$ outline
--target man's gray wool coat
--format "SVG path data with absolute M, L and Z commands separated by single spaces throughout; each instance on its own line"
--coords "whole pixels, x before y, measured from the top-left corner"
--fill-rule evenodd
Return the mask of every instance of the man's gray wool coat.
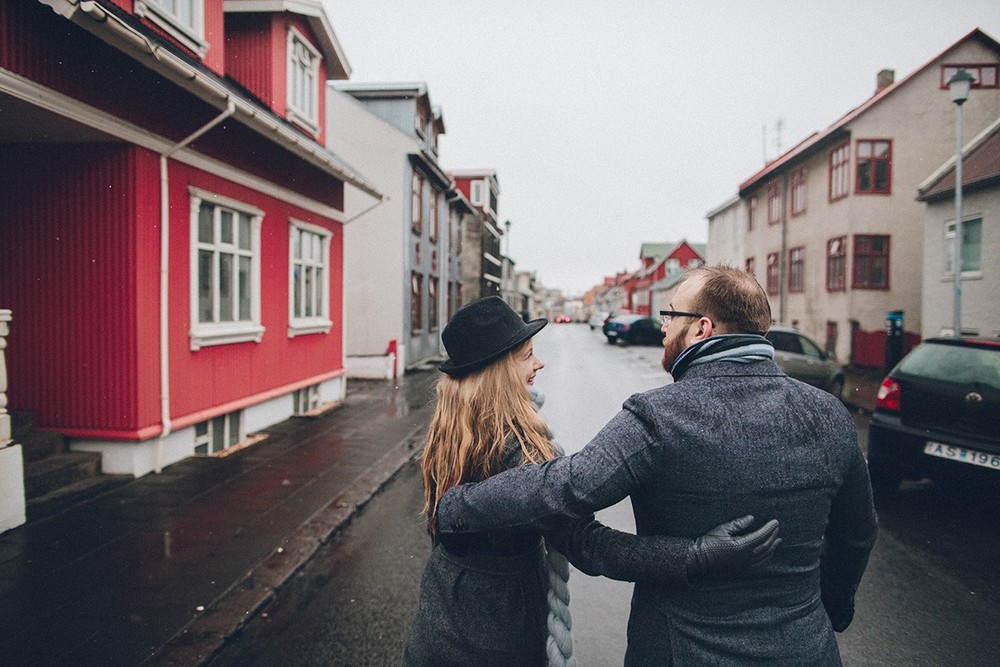
M 627 665 L 841 665 L 839 653 L 825 603 L 848 615 L 877 530 L 867 470 L 854 425 L 845 407 L 834 396 L 787 377 L 771 359 L 744 363 L 720 361 L 691 366 L 679 381 L 629 398 L 618 415 L 579 453 L 535 466 L 523 466 L 479 483 L 450 489 L 439 506 L 438 527 L 443 534 L 529 527 L 544 530 L 566 516 L 583 516 L 631 496 L 638 534 L 664 534 L 695 537 L 736 515 L 753 514 L 759 521 L 778 518 L 783 542 L 768 565 L 743 578 L 701 582 L 686 590 L 671 590 L 650 582 L 635 585 L 628 630 Z

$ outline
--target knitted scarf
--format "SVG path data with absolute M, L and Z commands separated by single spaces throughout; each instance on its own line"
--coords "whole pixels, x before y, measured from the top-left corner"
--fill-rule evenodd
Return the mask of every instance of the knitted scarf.
M 729 361 L 743 363 L 775 358 L 773 344 L 763 336 L 755 334 L 724 334 L 707 338 L 690 345 L 679 354 L 671 367 L 670 372 L 674 380 L 678 381 L 688 368 L 695 365 L 717 361 Z
M 569 608 L 570 598 L 568 583 L 570 573 L 569 564 L 565 556 L 546 543 L 546 556 L 548 568 L 549 589 L 547 593 L 548 612 L 547 621 L 548 636 L 546 646 L 548 665 L 552 667 L 576 667 L 576 662 L 573 656 L 572 619 Z M 528 390 L 536 409 L 540 411 L 545 399 L 543 394 L 532 386 L 528 386 Z M 565 452 L 563 448 L 553 439 L 552 443 L 561 455 Z

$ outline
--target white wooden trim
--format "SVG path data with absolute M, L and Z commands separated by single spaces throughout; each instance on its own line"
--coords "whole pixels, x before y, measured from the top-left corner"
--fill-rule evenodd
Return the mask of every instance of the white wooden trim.
M 70 97 L 47 88 L 9 71 L 0 69 L 0 90 L 49 111 L 108 135 L 112 139 L 122 140 L 163 155 L 175 146 L 175 142 Z M 345 214 L 341 211 L 221 161 L 198 153 L 188 148 L 183 148 L 171 155 L 171 159 L 251 188 L 280 200 L 341 223 L 345 222 Z

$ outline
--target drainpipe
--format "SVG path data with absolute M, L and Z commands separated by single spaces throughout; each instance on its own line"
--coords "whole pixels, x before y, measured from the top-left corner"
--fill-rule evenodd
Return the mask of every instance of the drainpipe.
M 162 469 L 162 451 L 164 441 L 171 433 L 169 378 L 169 351 L 168 322 L 169 300 L 169 196 L 168 161 L 169 157 L 189 144 L 233 114 L 237 108 L 232 100 L 228 99 L 227 108 L 219 115 L 190 135 L 161 154 L 159 159 L 160 175 L 160 301 L 160 367 L 161 419 L 163 427 L 157 443 L 154 469 L 158 475 Z

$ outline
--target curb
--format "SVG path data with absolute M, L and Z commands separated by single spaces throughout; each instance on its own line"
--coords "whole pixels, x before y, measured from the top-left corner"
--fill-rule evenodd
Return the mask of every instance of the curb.
M 199 667 L 208 663 L 227 641 L 271 602 L 277 591 L 297 573 L 321 547 L 333 538 L 403 467 L 417 456 L 426 424 L 422 424 L 412 431 L 326 506 L 301 525 L 272 553 L 247 572 L 245 576 L 222 593 L 165 644 L 140 664 L 151 667 Z

